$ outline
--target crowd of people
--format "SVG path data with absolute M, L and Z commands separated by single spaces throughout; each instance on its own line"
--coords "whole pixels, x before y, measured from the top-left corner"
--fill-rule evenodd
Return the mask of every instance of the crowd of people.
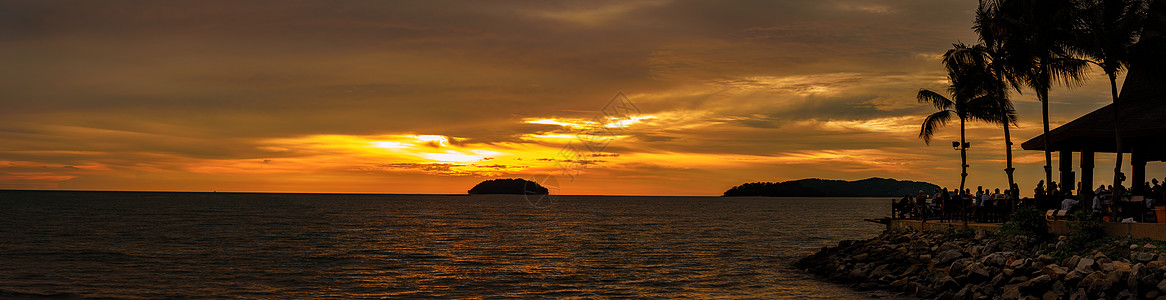
M 1032 198 L 1021 198 L 1018 186 L 1014 184 L 1008 189 L 985 189 L 981 186 L 974 192 L 970 189 L 950 191 L 946 188 L 937 188 L 930 193 L 921 190 L 915 195 L 906 194 L 894 204 L 895 217 L 928 220 L 964 220 L 982 222 L 996 222 L 1004 220 L 1016 207 L 1029 206 L 1044 210 L 1064 210 L 1068 213 L 1084 210 L 1098 216 L 1110 216 L 1120 220 L 1144 221 L 1147 212 L 1154 206 L 1166 205 L 1166 186 L 1160 185 L 1157 179 L 1145 182 L 1140 190 L 1131 191 L 1120 184 L 1115 187 L 1102 185 L 1092 191 L 1078 183 L 1076 193 L 1059 187 L 1056 182 L 1051 182 L 1046 186 L 1042 179 L 1037 185 Z
M 1014 183 L 1011 188 L 1003 190 L 999 188 L 991 189 L 984 189 L 981 185 L 974 194 L 970 189 L 950 191 L 946 188 L 937 188 L 930 194 L 920 189 L 916 195 L 906 195 L 895 204 L 895 210 L 899 218 L 907 218 L 953 220 L 966 218 L 976 221 L 993 221 L 1005 217 L 1016 205 L 1022 205 L 1018 187 Z

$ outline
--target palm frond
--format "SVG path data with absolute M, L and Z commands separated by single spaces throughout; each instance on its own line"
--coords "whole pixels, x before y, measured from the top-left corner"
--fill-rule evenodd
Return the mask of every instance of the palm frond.
M 954 114 L 954 112 L 950 110 L 941 110 L 926 117 L 921 127 L 921 130 L 918 137 L 924 140 L 925 144 L 929 145 L 930 141 L 934 135 L 940 128 L 944 127 Z
M 921 89 L 917 95 L 917 99 L 919 103 L 925 103 L 933 105 L 936 108 L 940 110 L 948 110 L 952 109 L 956 105 L 953 101 L 944 96 L 937 93 L 933 91 L 925 89 Z

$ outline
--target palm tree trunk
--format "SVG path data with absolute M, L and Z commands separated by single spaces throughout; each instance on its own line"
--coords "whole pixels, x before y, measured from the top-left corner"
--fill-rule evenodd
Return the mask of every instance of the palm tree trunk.
M 1118 124 L 1119 120 L 1118 93 L 1116 81 L 1116 72 L 1107 72 L 1111 86 L 1111 95 L 1113 102 L 1113 113 L 1116 154 L 1113 183 L 1115 187 L 1120 183 L 1122 174 L 1121 171 L 1123 157 L 1122 148 L 1122 141 Z M 1116 187 L 1114 190 L 1115 196 L 1113 199 L 1118 199 L 1116 193 Z M 1118 203 L 1115 200 L 1114 203 Z
M 1036 92 L 1038 93 L 1038 98 L 1042 105 L 1043 131 L 1043 137 L 1045 160 L 1044 170 L 1046 178 L 1046 184 L 1052 184 L 1051 161 L 1051 150 L 1049 142 L 1049 136 L 1050 128 L 1048 105 L 1048 89 L 1040 89 Z M 1046 194 L 1051 191 L 1046 190 Z
M 1013 174 L 1015 169 L 1013 168 L 1012 153 L 1012 143 L 1010 137 L 1010 121 L 1008 118 L 1008 111 L 1002 107 L 1002 115 L 1005 120 L 1004 125 L 1004 134 L 1006 154 L 1006 167 L 1005 171 L 1007 175 L 1008 184 L 1009 191 L 1014 184 L 1014 178 Z
M 960 195 L 964 194 L 965 183 L 967 175 L 967 161 L 965 135 L 965 122 L 963 118 L 960 119 L 960 127 L 961 134 L 960 138 L 961 160 L 961 182 L 959 191 L 955 194 Z M 961 214 L 961 218 L 963 221 L 966 228 L 967 224 L 966 209 L 966 204 L 962 196 L 957 196 Z
M 965 134 L 965 123 L 963 117 L 960 120 L 960 139 L 961 161 L 961 182 L 959 190 L 961 193 L 964 191 L 966 178 L 968 174 L 967 169 L 968 165 L 967 164 Z

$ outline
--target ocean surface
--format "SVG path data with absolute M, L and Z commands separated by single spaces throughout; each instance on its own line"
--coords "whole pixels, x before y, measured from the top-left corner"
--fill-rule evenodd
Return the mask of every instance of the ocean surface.
M 518 298 L 753 298 L 828 299 L 885 296 L 820 281 L 791 267 L 795 260 L 844 239 L 864 239 L 877 235 L 884 227 L 861 219 L 888 216 L 890 198 L 766 198 L 559 196 L 545 208 L 534 207 L 520 195 L 476 195 L 472 196 L 188 193 L 58 192 L 0 191 L 0 298 L 202 299 Z

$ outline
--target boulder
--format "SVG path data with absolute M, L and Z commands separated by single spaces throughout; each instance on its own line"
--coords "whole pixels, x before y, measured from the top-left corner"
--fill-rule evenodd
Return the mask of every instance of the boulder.
M 1065 277 L 1068 273 L 1068 268 L 1061 267 L 1055 264 L 1051 264 L 1043 267 L 1041 271 L 1042 274 L 1048 275 L 1055 279 L 1060 279 Z
M 1007 262 L 1008 257 L 1001 253 L 997 252 L 993 252 L 984 256 L 981 260 L 981 264 L 982 263 L 989 266 L 1002 267 Z
M 934 286 L 939 290 L 947 290 L 947 291 L 959 289 L 962 285 L 950 276 L 946 276 L 941 278 L 936 282 Z
M 1084 288 L 1079 288 L 1074 292 L 1073 292 L 1069 299 L 1072 300 L 1088 300 L 1090 299 Z
M 1087 293 L 1092 296 L 1096 296 L 1100 297 L 1113 287 L 1114 282 L 1107 277 L 1098 276 L 1098 278 L 1092 281 L 1087 288 Z
M 1095 263 L 1095 260 L 1090 258 L 1080 258 L 1075 268 L 1076 271 L 1083 273 L 1092 272 L 1093 267 Z
M 991 278 L 991 274 L 987 266 L 981 263 L 974 263 L 967 268 L 967 275 L 969 280 L 973 282 L 981 282 L 990 278 Z
M 960 251 L 952 249 L 954 250 L 947 250 L 942 252 L 937 256 L 937 260 L 938 260 L 936 265 L 942 267 L 948 265 L 957 259 L 958 259 L 964 256 Z
M 1019 285 L 1008 285 L 1003 288 L 1003 292 L 1001 295 L 1001 299 L 1020 299 L 1021 295 Z
M 1006 279 L 1004 274 L 1000 273 L 998 273 L 990 280 L 988 285 L 994 287 L 998 287 L 1007 282 L 1007 279 Z
M 1157 256 L 1156 254 L 1148 252 L 1137 252 L 1131 254 L 1131 258 L 1134 262 L 1147 263 L 1154 260 Z

